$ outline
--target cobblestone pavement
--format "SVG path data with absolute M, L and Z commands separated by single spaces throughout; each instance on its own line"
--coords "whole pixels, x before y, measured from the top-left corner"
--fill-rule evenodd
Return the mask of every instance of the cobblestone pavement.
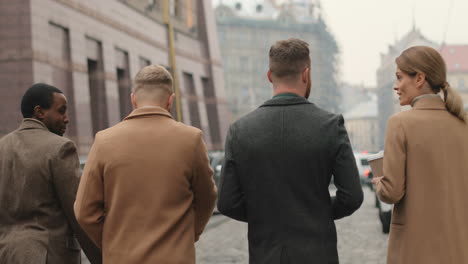
M 382 233 L 377 210 L 374 205 L 375 201 L 374 193 L 365 186 L 364 191 L 365 199 L 362 206 L 356 213 L 349 217 L 336 221 L 338 236 L 338 251 L 341 264 L 382 264 L 386 263 L 386 252 L 388 236 Z M 248 263 L 247 225 L 237 221 L 225 218 L 224 216 L 214 215 L 210 221 L 205 232 L 201 237 L 200 241 L 196 243 L 197 264 L 230 264 L 235 263 L 244 264 Z

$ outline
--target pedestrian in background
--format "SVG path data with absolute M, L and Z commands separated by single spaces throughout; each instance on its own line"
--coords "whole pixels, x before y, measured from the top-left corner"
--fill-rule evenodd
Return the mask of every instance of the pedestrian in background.
M 173 81 L 169 72 L 161 66 L 151 65 L 140 70 L 135 77 L 135 86 L 131 98 L 135 110 L 120 123 L 110 128 L 97 133 L 82 176 L 75 205 L 75 213 L 80 224 L 98 246 L 103 250 L 103 263 L 135 263 L 142 264 L 165 263 L 184 264 L 195 263 L 195 249 L 194 244 L 199 238 L 213 211 L 216 198 L 216 192 L 205 144 L 200 130 L 175 121 L 169 112 L 174 99 Z
M 447 83 L 445 62 L 439 53 L 433 48 L 417 45 L 406 50 L 395 60 L 397 64 L 395 90 L 399 96 L 400 105 L 412 105 L 412 110 L 397 113 L 388 120 L 385 142 L 383 177 L 373 179 L 377 194 L 383 202 L 394 204 L 388 248 L 388 264 L 411 264 L 415 263 L 434 264 L 445 263 L 449 264 L 468 263 L 468 146 L 468 133 L 467 116 L 463 109 L 463 102 L 457 92 Z M 443 92 L 444 100 L 437 93 Z
M 37 264 L 41 263 L 54 264 L 80 264 L 80 244 L 91 263 L 101 263 L 101 252 L 92 242 L 80 228 L 73 213 L 73 205 L 79 182 L 80 173 L 79 160 L 75 144 L 68 139 L 63 137 L 68 123 L 66 96 L 58 89 L 50 85 L 38 83 L 29 88 L 22 97 L 21 106 L 21 111 L 24 118 L 18 129 L 0 139 L 0 264 Z
M 363 200 L 363 194 L 353 153 L 347 134 L 342 116 L 326 112 L 307 100 L 311 90 L 310 69 L 311 65 L 308 44 L 300 39 L 289 39 L 276 42 L 269 51 L 269 61 L 268 79 L 272 83 L 274 96 L 260 107 L 231 125 L 228 132 L 225 149 L 225 159 L 222 171 L 218 208 L 221 213 L 234 219 L 248 223 L 249 263 L 266 264 L 338 263 L 337 238 L 334 220 L 350 215 L 359 208 Z M 330 198 L 329 185 L 333 174 L 337 191 L 336 196 Z

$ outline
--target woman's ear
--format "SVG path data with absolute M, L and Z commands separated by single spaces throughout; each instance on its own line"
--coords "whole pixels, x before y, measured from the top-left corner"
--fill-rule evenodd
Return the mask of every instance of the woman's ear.
M 422 89 L 423 88 L 426 81 L 426 77 L 424 73 L 422 73 L 418 72 L 415 77 L 416 85 L 416 86 L 418 89 Z

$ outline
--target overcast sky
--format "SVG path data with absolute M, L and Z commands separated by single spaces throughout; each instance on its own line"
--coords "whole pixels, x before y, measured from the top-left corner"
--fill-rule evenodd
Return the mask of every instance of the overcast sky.
M 413 25 L 413 16 L 416 25 L 427 38 L 438 43 L 442 42 L 446 31 L 445 42 L 449 44 L 468 44 L 468 0 L 343 0 L 321 0 L 325 19 L 338 42 L 341 52 L 341 61 L 340 72 L 341 80 L 353 84 L 364 84 L 370 86 L 376 86 L 376 71 L 380 63 L 380 53 L 387 52 L 389 44 L 393 44 L 410 30 Z

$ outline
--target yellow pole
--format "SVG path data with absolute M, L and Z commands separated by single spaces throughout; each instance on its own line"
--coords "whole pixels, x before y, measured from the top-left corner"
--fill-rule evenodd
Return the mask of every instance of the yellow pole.
M 181 105 L 179 85 L 177 70 L 176 64 L 175 49 L 174 30 L 171 18 L 170 19 L 169 0 L 164 0 L 164 4 L 163 8 L 164 14 L 164 23 L 166 24 L 168 32 L 169 52 L 170 62 L 174 81 L 174 85 L 176 100 L 176 112 L 177 116 L 176 117 L 177 121 L 182 122 L 182 118 Z

